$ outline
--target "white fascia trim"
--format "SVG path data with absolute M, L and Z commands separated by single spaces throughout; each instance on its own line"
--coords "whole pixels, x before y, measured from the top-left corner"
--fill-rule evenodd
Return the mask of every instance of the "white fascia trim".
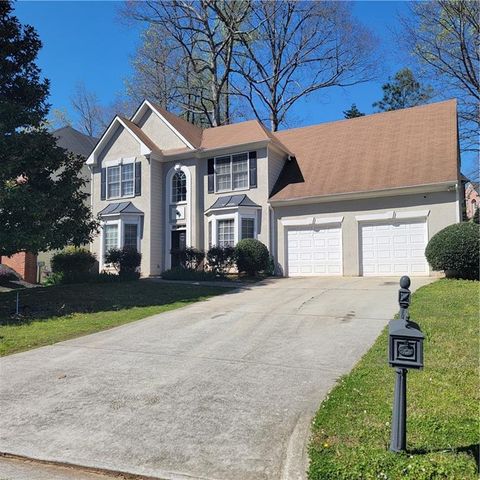
M 456 181 L 452 181 L 430 184 L 426 184 L 407 187 L 401 187 L 382 190 L 375 190 L 359 192 L 354 192 L 326 195 L 318 196 L 300 197 L 282 200 L 269 199 L 269 203 L 274 207 L 294 205 L 304 205 L 329 202 L 347 200 L 355 200 L 365 198 L 387 197 L 423 193 L 430 193 L 444 191 L 448 191 L 448 188 L 456 185 Z
M 354 216 L 357 221 L 367 221 L 386 220 L 390 220 L 394 218 L 395 212 L 393 211 L 394 210 L 383 213 L 361 215 Z
M 165 118 L 148 100 L 144 100 L 142 104 L 137 110 L 133 116 L 131 121 L 135 123 L 139 116 L 144 115 L 144 107 L 147 106 L 166 124 L 169 129 L 185 143 L 190 149 L 195 150 L 195 148 L 184 136 L 180 134 L 180 132 L 173 127 Z
M 313 217 L 307 217 L 299 219 L 282 219 L 281 222 L 283 226 L 296 226 L 309 225 L 313 225 L 314 221 L 315 221 L 315 217 L 311 216 Z
M 241 152 L 256 150 L 261 148 L 265 148 L 269 143 L 268 139 L 259 141 L 236 144 L 229 145 L 207 149 L 200 148 L 190 152 L 183 152 L 171 154 L 168 154 L 168 150 L 162 151 L 162 155 L 159 161 L 164 162 L 168 162 L 185 159 L 201 159 L 218 156 L 235 154 Z
M 105 132 L 86 161 L 86 165 L 94 165 L 96 162 L 99 151 L 100 152 L 104 145 L 110 138 L 119 124 L 129 132 L 140 145 L 140 154 L 146 156 L 151 154 L 152 152 L 150 148 L 142 142 L 142 140 L 130 129 L 120 117 L 116 116 L 112 121 L 110 125 Z
M 429 216 L 430 210 L 419 210 L 415 211 L 405 211 L 395 212 L 395 218 L 398 219 L 410 219 L 421 218 L 425 218 Z
M 330 224 L 338 224 L 343 222 L 344 216 L 339 216 L 335 217 L 314 217 L 314 221 L 315 225 Z
M 121 157 L 123 158 L 114 159 L 110 159 L 103 162 L 105 166 L 105 167 L 116 166 L 124 164 L 130 164 L 135 162 L 136 158 L 137 157 L 131 157 L 125 158 Z

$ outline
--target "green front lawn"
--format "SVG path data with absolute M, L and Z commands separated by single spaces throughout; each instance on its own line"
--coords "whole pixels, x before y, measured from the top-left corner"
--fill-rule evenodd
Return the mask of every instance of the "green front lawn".
M 16 291 L 0 293 L 0 356 L 56 342 L 110 328 L 163 312 L 184 306 L 229 291 L 224 288 L 183 285 L 172 285 L 146 280 L 142 281 L 89 284 L 82 284 L 25 289 L 19 291 L 22 315 L 15 317 L 15 307 Z
M 413 297 L 410 317 L 419 323 L 426 336 L 424 353 L 425 369 L 421 371 L 410 371 L 408 375 L 407 396 L 407 454 L 394 454 L 389 452 L 391 412 L 393 399 L 394 370 L 387 365 L 387 334 L 386 329 L 371 349 L 350 373 L 340 381 L 320 407 L 314 420 L 312 438 L 309 452 L 311 461 L 309 471 L 310 480 L 329 480 L 408 479 L 415 480 L 438 479 L 458 480 L 477 479 L 478 444 L 480 428 L 479 415 L 479 281 L 441 280 L 417 290 Z

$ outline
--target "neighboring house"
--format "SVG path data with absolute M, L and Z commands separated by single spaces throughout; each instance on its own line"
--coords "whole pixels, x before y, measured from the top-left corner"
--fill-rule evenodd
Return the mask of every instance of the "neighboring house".
M 130 120 L 117 115 L 86 161 L 92 172 L 92 202 L 94 215 L 101 215 L 102 230 L 91 245 L 103 269 L 105 265 L 105 252 L 114 247 L 135 246 L 142 254 L 141 272 L 143 276 L 158 275 L 172 266 L 171 250 L 188 246 L 206 249 L 211 245 L 233 245 L 243 238 L 257 238 L 267 246 L 275 259 L 278 274 L 293 276 L 314 275 L 427 275 L 431 273 L 423 252 L 430 237 L 445 227 L 461 219 L 456 102 L 452 100 L 418 107 L 272 133 L 256 120 L 203 130 L 145 100 Z
M 82 156 L 86 159 L 94 147 L 98 140 L 99 139 L 84 134 L 70 126 L 65 126 L 52 132 L 52 135 L 57 139 L 57 145 L 74 154 Z M 52 257 L 58 250 L 45 251 L 38 254 L 38 259 L 37 263 L 39 264 L 42 272 L 50 272 L 50 262 Z M 83 186 L 82 191 L 86 192 L 90 195 L 91 191 L 90 180 L 90 171 L 87 165 L 84 165 L 79 173 L 86 181 L 85 185 Z M 89 207 L 91 204 L 91 197 L 89 196 L 87 200 Z
M 469 220 L 473 218 L 478 208 L 479 208 L 480 198 L 479 191 L 480 193 L 479 184 L 475 182 L 468 181 L 465 185 L 465 210 L 467 219 Z
M 38 267 L 39 265 L 42 273 L 50 271 L 50 261 L 55 251 L 49 251 L 47 252 L 41 252 L 37 255 L 27 252 L 20 252 L 8 257 L 0 257 L 0 262 L 12 268 L 21 275 L 24 280 L 31 283 L 36 283 L 39 279 Z M 95 145 L 98 139 L 88 136 L 69 126 L 65 126 L 52 132 L 52 134 L 57 140 L 57 145 L 75 154 L 81 155 L 86 159 Z M 90 170 L 85 164 L 79 174 L 87 181 L 82 190 L 90 194 Z M 91 205 L 91 200 L 89 196 L 87 204 Z

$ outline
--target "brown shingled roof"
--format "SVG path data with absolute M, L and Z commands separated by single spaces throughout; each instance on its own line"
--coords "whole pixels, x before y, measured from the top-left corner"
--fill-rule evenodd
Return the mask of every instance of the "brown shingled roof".
M 203 135 L 201 149 L 209 149 L 225 147 L 259 141 L 265 140 L 269 140 L 282 148 L 281 142 L 272 135 L 267 134 L 261 123 L 257 120 L 252 120 L 239 123 L 210 128 L 203 131 Z
M 272 192 L 271 200 L 281 200 L 380 190 L 454 181 L 458 179 L 458 157 L 456 100 L 443 102 L 312 126 L 276 132 L 277 138 L 295 154 L 296 162 L 287 162 Z

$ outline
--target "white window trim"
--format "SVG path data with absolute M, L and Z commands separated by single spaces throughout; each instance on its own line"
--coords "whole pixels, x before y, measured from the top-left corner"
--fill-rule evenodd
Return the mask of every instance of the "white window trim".
M 233 192 L 246 191 L 250 190 L 250 163 L 249 152 L 239 152 L 237 153 L 221 155 L 214 157 L 214 193 L 220 193 Z M 247 158 L 247 182 L 248 186 L 246 187 L 239 188 L 233 189 L 233 167 L 232 163 L 233 159 L 233 156 L 240 155 L 244 155 L 242 154 L 246 154 Z M 221 190 L 217 188 L 217 173 L 216 169 L 217 165 L 217 159 L 226 157 L 230 157 L 230 175 L 231 189 L 223 189 Z
M 172 176 L 170 180 L 171 184 L 170 185 L 170 205 L 185 205 L 187 204 L 188 194 L 188 184 L 187 175 L 181 168 L 179 171 L 175 171 Z M 183 172 L 185 174 L 186 178 L 186 187 L 187 189 L 186 200 L 180 201 L 177 202 L 173 201 L 173 190 L 172 185 L 173 181 L 173 177 L 179 172 Z
M 122 159 L 111 161 L 112 163 L 105 162 L 105 166 L 106 170 L 105 175 L 105 183 L 106 181 L 105 190 L 105 194 L 106 200 L 112 200 L 126 198 L 135 198 L 135 157 Z M 133 186 L 133 193 L 129 195 L 122 195 L 122 169 L 123 165 L 127 165 L 129 164 L 133 164 L 133 180 L 132 178 Z M 113 167 L 120 167 L 119 182 L 119 186 L 120 196 L 109 196 L 109 188 L 108 173 L 108 169 Z
M 215 215 L 217 214 L 212 214 L 210 219 L 207 223 L 207 233 L 208 231 L 208 223 L 212 223 L 212 237 L 211 242 L 212 246 L 218 245 L 218 235 L 217 224 L 219 220 L 234 220 L 234 246 L 240 241 L 241 233 L 241 222 L 242 218 L 250 218 L 254 220 L 254 237 L 252 238 L 258 239 L 258 216 L 256 213 L 248 212 L 241 212 L 237 211 L 233 213 Z
M 124 214 L 116 218 L 112 219 L 111 218 L 101 221 L 100 250 L 100 257 L 99 262 L 100 272 L 107 265 L 105 262 L 105 242 L 104 227 L 107 225 L 118 225 L 118 236 L 116 248 L 122 248 L 124 243 L 124 233 L 126 224 L 137 224 L 137 251 L 141 253 L 141 215 L 135 214 Z
M 257 215 L 251 214 L 241 214 L 239 215 L 238 234 L 239 240 L 241 240 L 242 230 L 242 220 L 245 219 L 253 219 L 254 223 L 254 227 L 253 236 L 254 239 L 257 239 L 258 234 L 257 223 Z

